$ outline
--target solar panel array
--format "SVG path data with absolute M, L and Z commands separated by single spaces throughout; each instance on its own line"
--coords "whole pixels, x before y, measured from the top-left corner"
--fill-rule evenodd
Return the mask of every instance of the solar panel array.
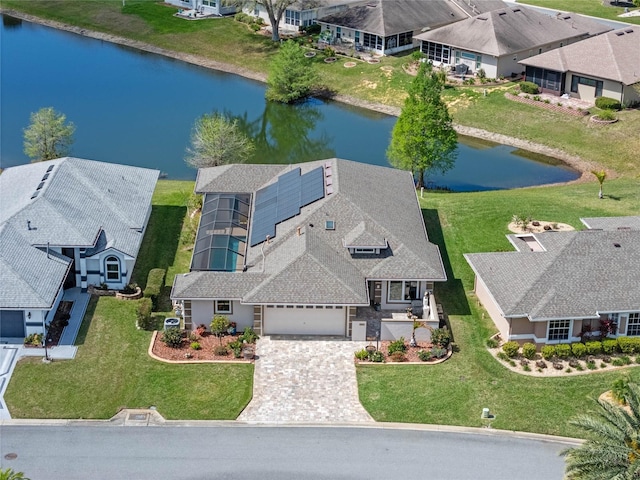
M 323 168 L 319 167 L 302 175 L 299 167 L 279 176 L 275 183 L 257 191 L 255 195 L 255 205 L 251 229 L 250 245 L 254 246 L 266 240 L 267 236 L 271 238 L 275 237 L 277 224 L 300 214 L 300 208 L 310 204 L 324 197 L 324 175 Z

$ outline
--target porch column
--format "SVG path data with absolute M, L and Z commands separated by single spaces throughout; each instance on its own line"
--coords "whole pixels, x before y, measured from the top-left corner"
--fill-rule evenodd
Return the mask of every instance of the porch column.
M 86 254 L 86 249 L 80 249 L 79 254 L 80 278 L 81 281 L 80 284 L 82 292 L 85 293 L 87 290 L 88 285 L 87 278 Z

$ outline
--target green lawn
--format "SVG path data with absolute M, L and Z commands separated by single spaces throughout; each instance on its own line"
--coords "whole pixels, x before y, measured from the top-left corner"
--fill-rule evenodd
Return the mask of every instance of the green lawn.
M 492 357 L 484 347 L 485 340 L 497 331 L 488 316 L 484 316 L 473 295 L 473 274 L 461 254 L 468 252 L 513 250 L 506 238 L 508 222 L 513 214 L 529 214 L 538 219 L 567 223 L 581 228 L 580 217 L 631 214 L 640 211 L 640 190 L 636 182 L 628 180 L 605 181 L 605 188 L 610 197 L 602 200 L 597 199 L 597 184 L 587 184 L 487 192 L 446 194 L 428 193 L 421 202 L 430 239 L 440 246 L 449 281 L 445 285 L 436 287 L 436 296 L 449 316 L 456 345 L 459 351 L 447 362 L 436 366 L 358 366 L 358 377 L 361 401 L 376 420 L 473 426 L 481 426 L 480 413 L 487 406 L 495 415 L 494 428 L 573 436 L 581 433 L 568 425 L 567 419 L 591 407 L 591 399 L 610 389 L 614 380 L 624 374 L 620 372 L 548 379 L 526 377 L 511 372 Z M 633 380 L 640 381 L 640 367 L 626 369 Z
M 613 0 L 519 0 L 519 3 L 532 5 L 549 8 L 553 10 L 565 11 L 569 11 L 591 16 L 632 23 L 640 25 L 640 17 L 631 17 L 621 18 L 617 16 L 624 13 L 624 7 L 611 6 L 609 3 Z
M 135 328 L 136 301 L 121 301 L 111 297 L 102 297 L 91 301 L 77 340 L 78 352 L 74 360 L 44 364 L 38 359 L 22 359 L 16 367 L 5 396 L 10 412 L 14 418 L 111 418 L 121 407 L 140 408 L 154 405 L 166 419 L 235 419 L 252 397 L 253 365 L 247 364 L 235 365 L 211 364 L 170 365 L 152 359 L 146 354 L 152 334 Z M 168 268 L 167 284 L 171 286 L 174 273 L 188 271 L 189 252 L 179 246 L 178 239 L 186 211 L 184 204 L 186 197 L 193 189 L 193 182 L 160 181 L 154 194 L 152 214 L 141 250 L 141 257 L 134 273 L 145 279 L 149 268 Z M 161 319 L 169 312 L 155 313 Z M 167 287 L 162 305 L 166 307 Z

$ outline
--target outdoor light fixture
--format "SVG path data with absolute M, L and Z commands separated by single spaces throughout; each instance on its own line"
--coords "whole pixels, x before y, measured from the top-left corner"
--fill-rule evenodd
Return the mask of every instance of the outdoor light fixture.
M 31 312 L 28 312 L 27 314 L 27 318 L 30 319 L 31 319 Z

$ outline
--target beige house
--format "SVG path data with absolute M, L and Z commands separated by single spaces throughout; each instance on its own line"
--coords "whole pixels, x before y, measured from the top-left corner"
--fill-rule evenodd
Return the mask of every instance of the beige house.
M 559 95 L 568 94 L 574 97 L 589 100 L 602 96 L 616 99 L 627 105 L 640 102 L 640 27 L 626 27 L 520 61 L 526 70 L 526 79 L 539 85 L 543 92 Z
M 584 334 L 600 334 L 602 321 L 611 321 L 615 325 L 609 336 L 640 336 L 640 216 L 630 217 L 581 218 L 587 229 L 582 231 L 531 233 L 507 236 L 517 251 L 507 252 L 465 254 L 466 259 L 476 275 L 474 291 L 498 329 L 503 341 L 533 342 L 538 345 L 576 342 L 581 340 Z
M 490 11 L 459 22 L 419 34 L 415 38 L 420 41 L 420 49 L 434 65 L 447 67 L 461 65 L 465 65 L 469 73 L 477 73 L 480 69 L 484 70 L 486 77 L 491 78 L 505 77 L 520 73 L 523 69 L 519 61 L 608 31 L 612 28 L 575 14 L 560 14 L 553 16 L 520 6 Z

